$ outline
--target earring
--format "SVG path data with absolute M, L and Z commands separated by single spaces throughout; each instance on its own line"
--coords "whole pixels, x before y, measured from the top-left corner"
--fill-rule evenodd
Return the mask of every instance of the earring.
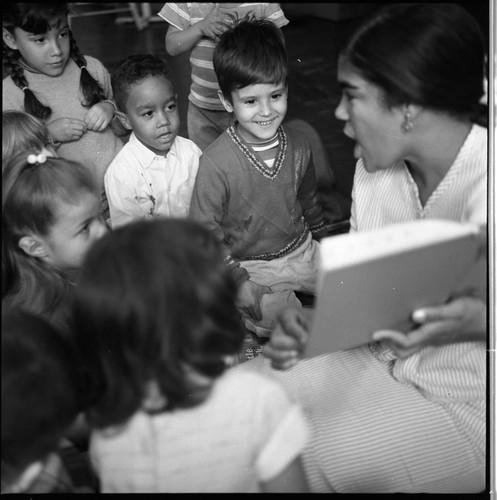
M 403 133 L 407 133 L 411 131 L 413 126 L 413 124 L 411 120 L 411 115 L 410 111 L 406 108 L 404 119 L 404 121 L 401 126 L 401 129 Z

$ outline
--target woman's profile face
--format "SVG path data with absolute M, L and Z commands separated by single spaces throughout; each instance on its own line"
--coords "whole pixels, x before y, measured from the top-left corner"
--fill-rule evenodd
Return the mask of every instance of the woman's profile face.
M 362 157 L 367 172 L 373 172 L 388 168 L 405 155 L 406 141 L 408 134 L 404 134 L 400 128 L 404 120 L 404 112 L 401 106 L 389 109 L 386 104 L 382 90 L 362 77 L 357 69 L 341 56 L 338 65 L 338 82 L 342 89 L 342 96 L 339 104 L 335 111 L 336 118 L 345 122 L 343 130 L 346 136 L 356 141 L 354 152 L 356 159 Z

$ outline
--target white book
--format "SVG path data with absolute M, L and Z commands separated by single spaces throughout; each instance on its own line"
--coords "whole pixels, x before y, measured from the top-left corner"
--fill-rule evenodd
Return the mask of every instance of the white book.
M 320 246 L 320 268 L 318 276 L 315 306 L 309 339 L 305 354 L 309 357 L 324 353 L 352 348 L 371 341 L 371 333 L 386 328 L 406 332 L 413 329 L 412 312 L 419 307 L 441 305 L 447 301 L 453 292 L 465 286 L 480 284 L 485 287 L 486 259 L 481 258 L 482 250 L 477 225 L 430 219 L 392 225 L 373 231 L 348 233 L 322 239 Z

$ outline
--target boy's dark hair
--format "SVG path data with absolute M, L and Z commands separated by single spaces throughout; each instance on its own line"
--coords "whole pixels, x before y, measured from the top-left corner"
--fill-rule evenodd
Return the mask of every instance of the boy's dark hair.
M 148 382 L 154 381 L 167 402 L 161 411 L 197 405 L 202 400 L 186 375 L 190 368 L 209 378 L 219 377 L 226 369 L 225 356 L 235 354 L 244 340 L 241 319 L 236 306 L 237 288 L 230 270 L 224 262 L 220 245 L 210 231 L 192 220 L 168 218 L 136 222 L 119 228 L 103 236 L 89 251 L 83 263 L 75 292 L 72 319 L 78 343 L 78 351 L 84 357 L 90 383 L 89 417 L 91 424 L 98 428 L 122 424 L 143 406 Z
M 11 2 L 2 6 L 2 18 L 3 28 L 13 34 L 16 27 L 35 34 L 45 34 L 51 29 L 50 21 L 56 17 L 69 14 L 69 8 L 67 3 L 31 3 Z M 24 108 L 26 112 L 44 121 L 51 117 L 52 109 L 40 102 L 33 91 L 29 87 L 28 83 L 24 75 L 24 70 L 20 60 L 21 56 L 20 51 L 11 49 L 3 40 L 3 65 L 17 87 L 24 91 Z M 106 98 L 104 91 L 100 85 L 89 72 L 86 67 L 87 61 L 77 45 L 71 30 L 69 30 L 70 40 L 70 56 L 81 70 L 80 87 L 85 100 L 82 105 L 89 108 Z
M 1 407 L 2 411 L 1 428 L 2 480 L 12 481 L 30 464 L 43 459 L 51 452 L 56 450 L 61 439 L 80 411 L 78 368 L 73 347 L 48 322 L 37 316 L 20 309 L 6 309 L 2 308 L 2 396 Z
M 117 107 L 121 112 L 126 112 L 126 103 L 130 87 L 150 77 L 162 77 L 169 81 L 175 92 L 175 84 L 169 67 L 167 63 L 159 57 L 148 54 L 131 55 L 119 62 L 116 68 L 111 75 L 111 83 L 113 92 L 113 96 Z
M 252 16 L 246 17 L 234 23 L 233 27 L 222 34 L 214 50 L 213 61 L 214 68 L 220 88 L 225 98 L 231 102 L 231 92 L 236 89 L 259 83 L 270 84 L 286 83 L 289 69 L 288 60 L 282 32 L 273 22 L 263 19 L 258 19 Z

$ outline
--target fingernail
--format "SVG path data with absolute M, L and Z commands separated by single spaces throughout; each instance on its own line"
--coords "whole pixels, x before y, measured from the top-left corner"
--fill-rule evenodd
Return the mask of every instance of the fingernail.
M 426 314 L 424 310 L 415 310 L 412 315 L 412 319 L 416 322 L 422 323 L 423 322 L 426 320 Z

